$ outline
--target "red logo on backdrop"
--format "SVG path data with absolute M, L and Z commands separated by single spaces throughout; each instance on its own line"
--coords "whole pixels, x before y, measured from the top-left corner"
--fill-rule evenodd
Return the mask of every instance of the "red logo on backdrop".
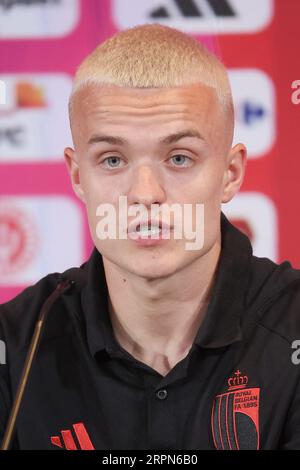
M 247 388 L 248 380 L 248 376 L 243 374 L 238 370 L 228 380 L 228 387 L 227 392 L 220 394 L 216 396 L 213 404 L 211 416 L 211 424 L 214 443 L 217 450 L 234 450 L 259 449 L 259 408 L 260 388 Z
M 42 87 L 32 83 L 23 81 L 16 84 L 16 92 L 17 106 L 20 108 L 42 108 L 47 106 L 45 96 L 45 92 Z
M 34 258 L 37 252 L 37 235 L 34 223 L 29 214 L 25 212 L 25 211 L 7 204 L 7 205 L 0 206 L 0 274 L 4 281 L 6 275 L 12 275 L 18 273 L 22 270 L 27 268 Z
M 87 431 L 84 424 L 82 422 L 73 424 L 74 433 L 69 429 L 61 431 L 62 441 L 60 436 L 51 436 L 51 443 L 56 446 L 62 449 L 69 450 L 95 450 Z

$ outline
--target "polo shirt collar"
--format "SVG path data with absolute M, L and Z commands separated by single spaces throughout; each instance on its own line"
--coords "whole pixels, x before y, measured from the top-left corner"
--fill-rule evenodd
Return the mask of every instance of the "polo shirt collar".
M 252 256 L 252 247 L 249 238 L 232 224 L 229 221 L 223 213 L 221 213 L 221 251 L 215 275 L 215 281 L 212 290 L 211 296 L 206 313 L 196 336 L 195 343 L 202 347 L 213 348 L 224 347 L 242 339 L 241 316 L 245 308 L 245 299 L 247 292 L 248 283 L 250 279 Z
M 195 338 L 194 344 L 204 348 L 214 348 L 223 347 L 242 339 L 241 322 L 241 315 L 244 309 L 244 302 L 250 273 L 252 252 L 252 247 L 248 237 L 230 223 L 222 211 L 221 214 L 221 251 L 215 274 L 215 279 L 206 313 Z M 114 335 L 108 308 L 108 291 L 102 257 L 95 246 L 85 268 L 86 283 L 81 292 L 81 302 L 86 322 L 86 333 L 90 352 L 94 355 L 101 350 L 105 350 L 109 353 L 121 349 Z

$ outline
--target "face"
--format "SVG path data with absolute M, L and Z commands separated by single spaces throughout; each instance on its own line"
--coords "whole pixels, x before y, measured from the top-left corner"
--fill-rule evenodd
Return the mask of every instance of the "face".
M 65 157 L 74 191 L 86 206 L 91 235 L 96 246 L 102 256 L 119 267 L 124 273 L 129 272 L 144 278 L 168 277 L 204 256 L 220 241 L 220 217 L 221 203 L 229 201 L 239 189 L 244 175 L 246 150 L 241 143 L 230 149 L 231 131 L 229 121 L 220 105 L 215 92 L 212 88 L 198 84 L 183 87 L 167 88 L 138 89 L 91 85 L 81 90 L 76 97 L 73 110 L 72 131 L 75 149 L 65 148 Z M 175 217 L 170 211 L 171 237 L 146 244 L 130 238 L 99 240 L 95 229 L 100 220 L 96 208 L 102 204 L 112 204 L 118 214 L 120 196 L 126 196 L 128 208 L 146 207 L 150 218 L 151 205 L 170 207 L 175 203 L 183 209 L 186 203 L 192 208 L 191 228 L 202 230 L 196 215 L 196 204 L 204 204 L 204 242 L 201 248 L 188 250 L 184 230 L 182 239 L 175 239 L 174 233 Z M 128 225 L 137 217 L 128 216 Z

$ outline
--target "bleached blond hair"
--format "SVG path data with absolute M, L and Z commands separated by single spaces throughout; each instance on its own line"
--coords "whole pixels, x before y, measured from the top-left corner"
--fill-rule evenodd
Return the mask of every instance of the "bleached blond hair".
M 138 26 L 119 32 L 96 47 L 92 53 L 86 57 L 77 70 L 74 78 L 72 91 L 69 101 L 69 113 L 71 118 L 74 99 L 78 91 L 91 84 L 138 88 L 147 88 L 178 87 L 200 83 L 214 88 L 221 105 L 225 112 L 229 112 L 229 118 L 233 123 L 233 106 L 231 90 L 227 72 L 222 62 L 201 43 L 187 34 L 172 28 L 155 23 Z

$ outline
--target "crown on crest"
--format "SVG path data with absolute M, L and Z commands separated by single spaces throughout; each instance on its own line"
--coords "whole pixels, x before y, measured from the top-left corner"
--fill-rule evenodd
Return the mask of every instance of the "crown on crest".
M 242 375 L 240 371 L 238 369 L 234 374 L 234 376 L 230 377 L 228 380 L 228 386 L 229 386 L 228 390 L 232 390 L 246 387 L 246 386 L 248 382 L 248 376 L 246 375 Z

